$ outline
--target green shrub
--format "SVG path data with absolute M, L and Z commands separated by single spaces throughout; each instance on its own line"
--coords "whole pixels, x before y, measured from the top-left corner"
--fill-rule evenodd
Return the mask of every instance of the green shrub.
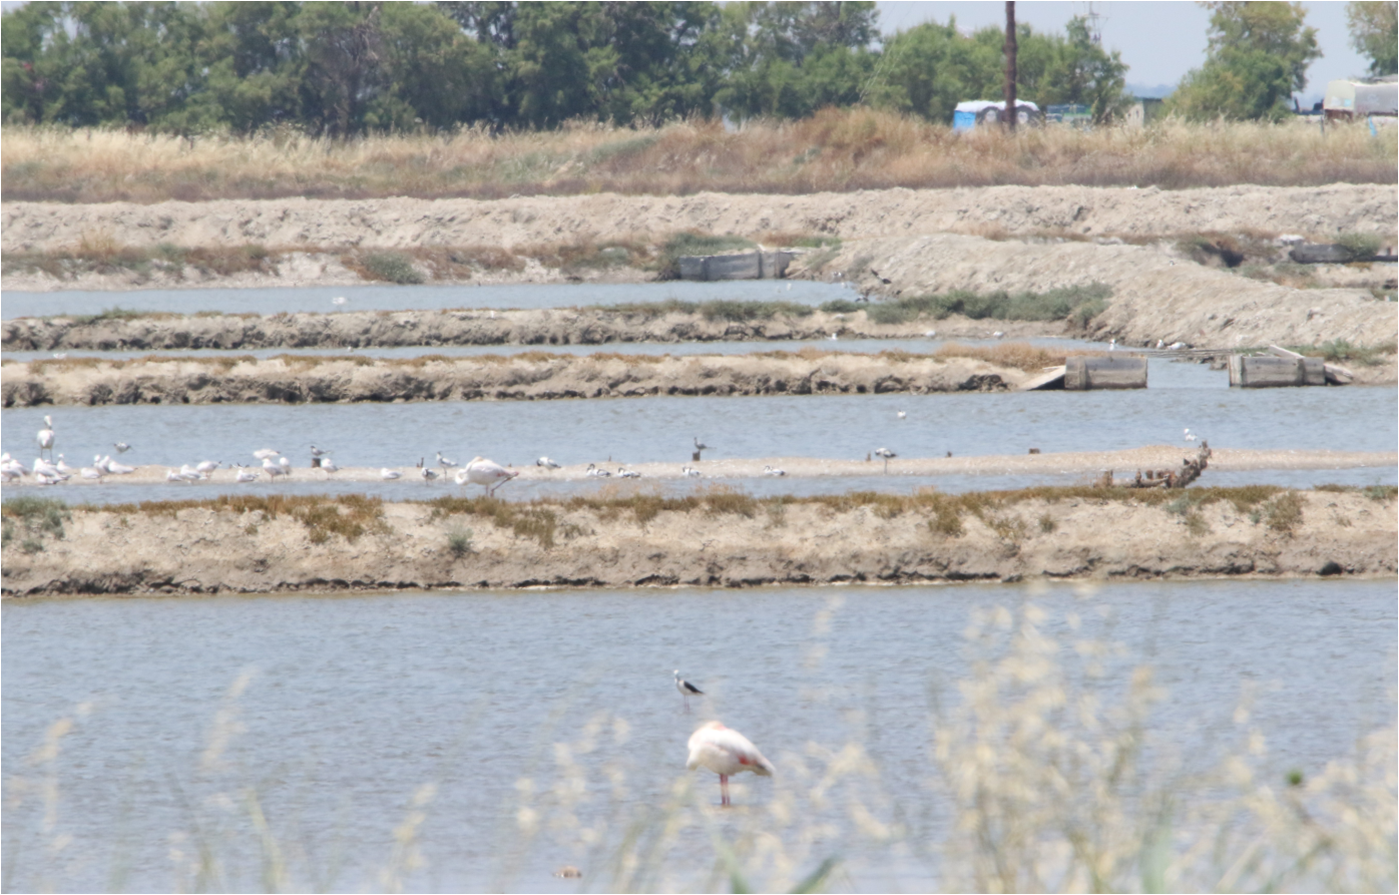
M 460 559 L 471 552 L 472 546 L 473 530 L 469 528 L 453 527 L 447 534 L 448 550 L 454 558 Z
M 408 256 L 394 252 L 370 253 L 362 261 L 363 268 L 376 279 L 403 285 L 415 285 L 424 283 L 424 278 L 417 270 Z
M 1337 236 L 1335 244 L 1344 248 L 1350 256 L 1350 260 L 1358 260 L 1375 256 L 1381 247 L 1381 239 L 1378 235 L 1367 233 L 1345 233 Z

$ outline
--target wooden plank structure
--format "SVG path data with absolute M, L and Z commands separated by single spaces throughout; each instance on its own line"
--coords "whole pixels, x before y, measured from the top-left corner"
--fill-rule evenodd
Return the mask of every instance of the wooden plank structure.
M 1148 374 L 1147 358 L 1143 356 L 1120 354 L 1101 356 L 1074 356 L 1066 359 L 1063 387 L 1068 390 L 1135 389 L 1147 388 Z
M 686 280 L 711 281 L 754 279 L 776 279 L 784 277 L 786 270 L 794 256 L 792 252 L 776 251 L 770 252 L 758 251 L 738 254 L 697 256 L 681 256 L 678 260 L 681 278 Z
M 1194 459 L 1186 458 L 1182 460 L 1182 467 L 1178 470 L 1163 469 L 1159 470 L 1138 470 L 1134 481 L 1126 486 L 1132 488 L 1155 488 L 1176 489 L 1183 488 L 1195 481 L 1208 465 L 1208 461 L 1212 454 L 1207 441 L 1203 441 Z M 1110 485 L 1111 472 L 1106 474 Z

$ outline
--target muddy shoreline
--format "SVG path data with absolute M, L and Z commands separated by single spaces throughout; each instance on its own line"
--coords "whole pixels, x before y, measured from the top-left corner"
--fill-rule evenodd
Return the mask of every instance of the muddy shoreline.
M 267 403 L 333 403 L 415 401 L 538 400 L 672 396 L 735 396 L 962 392 L 1010 390 L 1032 374 L 967 358 L 940 359 L 903 353 L 839 354 L 810 350 L 743 355 L 560 355 L 541 352 L 507 356 L 444 357 L 432 355 L 404 360 L 351 356 L 283 356 L 264 360 L 233 356 L 210 359 L 156 358 L 125 361 L 86 358 L 3 364 L 0 402 L 5 408 L 47 405 Z
M 353 537 L 316 528 L 296 511 L 198 506 L 143 512 L 134 507 L 73 510 L 62 539 L 50 536 L 32 553 L 19 549 L 17 536 L 4 549 L 2 594 L 7 598 L 69 594 L 189 594 L 466 588 L 706 586 L 748 587 L 772 584 L 882 584 L 1020 580 L 1035 578 L 1144 579 L 1222 577 L 1391 576 L 1399 569 L 1396 502 L 1352 492 L 1312 491 L 1277 494 L 1250 511 L 1222 499 L 1183 513 L 1133 500 L 1078 495 L 989 504 L 948 526 L 939 510 L 841 502 L 761 502 L 649 513 L 560 503 L 513 505 L 505 518 L 496 501 L 467 506 L 389 503 Z M 1273 511 L 1290 500 L 1288 517 Z

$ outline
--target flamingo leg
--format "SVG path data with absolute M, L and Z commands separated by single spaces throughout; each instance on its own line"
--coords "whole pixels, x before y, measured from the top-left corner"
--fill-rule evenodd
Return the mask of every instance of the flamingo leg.
M 728 787 L 728 776 L 720 773 L 719 778 L 721 786 L 721 806 L 731 806 L 731 804 Z

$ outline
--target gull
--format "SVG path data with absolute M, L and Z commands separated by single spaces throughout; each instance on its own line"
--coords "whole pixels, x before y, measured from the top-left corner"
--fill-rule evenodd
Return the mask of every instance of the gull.
M 690 477 L 701 477 L 702 473 L 698 470 L 690 466 L 683 466 L 681 471 L 683 476 Z
M 331 299 L 332 304 L 338 306 L 347 304 L 347 298 L 343 296 L 336 296 Z
M 22 479 L 22 475 L 19 471 L 7 464 L 0 467 L 0 480 L 7 483 Z
M 1194 435 L 1187 426 L 1184 430 L 1184 439 L 1188 442 L 1192 442 L 1198 439 L 1195 433 Z
M 590 463 L 585 474 L 594 477 L 610 477 L 612 474 L 608 471 L 597 467 L 593 464 Z
M 420 469 L 420 476 L 424 479 L 425 484 L 429 484 L 432 480 L 438 477 L 438 473 L 430 467 L 424 467 Z
M 278 460 L 278 464 L 283 474 L 287 475 L 291 475 L 291 464 L 288 458 L 282 457 Z
M 339 471 L 339 468 L 332 459 L 325 457 L 320 464 L 320 469 L 328 473 Z
M 996 339 L 1000 339 L 1004 338 L 1005 334 L 1003 331 L 995 331 L 991 333 L 991 337 Z
M 54 359 L 63 360 L 68 356 L 66 352 L 61 352 L 59 353 L 55 353 L 52 355 Z
M 39 430 L 36 437 L 40 448 L 41 457 L 45 450 L 50 451 L 50 457 L 52 457 L 52 451 L 55 441 L 55 434 L 50 416 L 46 415 L 44 418 L 45 428 Z
M 41 458 L 37 458 L 32 465 L 32 470 L 35 475 L 46 475 L 51 476 L 61 474 L 58 468 L 52 463 Z
M 1180 341 L 1178 341 L 1167 346 L 1168 350 L 1181 350 L 1187 347 L 1185 343 Z
M 1164 348 L 1164 340 L 1159 338 L 1156 347 L 1158 350 Z
M 167 469 L 166 481 L 172 483 L 189 483 L 199 478 L 198 473 L 186 474 L 181 470 Z
M 269 481 L 275 482 L 277 478 L 287 474 L 287 470 L 278 464 L 273 462 L 270 457 L 264 457 L 262 464 L 262 470 L 268 475 Z
M 929 330 L 924 333 L 924 337 L 930 339 L 935 338 L 937 334 L 935 330 Z
M 703 691 L 694 685 L 680 677 L 678 669 L 674 671 L 675 686 L 684 699 L 685 710 L 689 712 L 689 704 L 688 700 L 690 695 L 704 695 Z
M 456 461 L 444 457 L 439 450 L 436 454 L 438 465 L 444 469 L 456 467 L 459 465 Z
M 108 474 L 117 475 L 126 475 L 136 472 L 136 467 L 128 466 L 113 460 L 108 456 L 104 456 L 99 467 L 104 469 Z
M 465 466 L 468 482 L 478 484 L 486 488 L 488 496 L 492 496 L 499 487 L 519 475 L 518 471 L 508 470 L 493 461 L 477 456 Z
M 73 467 L 69 466 L 65 461 L 64 454 L 59 453 L 56 468 L 60 473 L 66 474 L 70 474 L 76 471 Z
M 255 481 L 260 477 L 260 473 L 241 468 L 236 475 L 236 481 L 239 483 L 246 483 Z
M 833 341 L 838 340 L 838 334 L 833 332 L 830 333 L 828 338 Z
M 119 453 L 124 453 L 132 449 L 130 444 L 123 442 L 117 442 L 112 445 L 117 451 Z
M 873 452 L 874 454 L 883 458 L 884 462 L 884 472 L 887 474 L 888 461 L 898 455 L 886 447 L 881 447 Z
M 541 457 L 536 461 L 536 465 L 548 469 L 557 469 L 561 466 L 547 457 Z
M 906 419 L 906 411 L 899 410 L 901 411 L 897 411 L 897 418 L 901 420 Z
M 266 460 L 271 457 L 278 456 L 280 451 L 272 449 L 261 449 L 253 452 L 253 456 L 257 459 L 262 460 Z
M 56 472 L 46 472 L 35 473 L 37 483 L 43 485 L 55 485 L 67 480 L 70 476 L 60 474 Z
M 1109 351 L 1115 351 L 1116 345 L 1116 341 L 1115 337 L 1110 340 Z
M 207 474 L 218 469 L 223 463 L 223 461 L 206 461 L 196 464 L 195 469 L 200 472 Z
M 762 776 L 771 776 L 774 772 L 774 767 L 746 737 L 716 721 L 711 721 L 695 731 L 688 741 L 689 755 L 686 768 L 691 771 L 703 766 L 719 775 L 721 787 L 722 805 L 727 807 L 731 805 L 728 789 L 728 777 L 745 771 L 749 771 Z
M 92 467 L 82 467 L 79 472 L 81 479 L 90 480 L 102 481 L 104 477 L 104 472 Z
M 180 475 L 190 481 L 201 480 L 207 480 L 209 477 L 205 472 L 196 467 L 183 463 L 179 471 Z
M 774 468 L 770 466 L 765 466 L 763 470 L 763 475 L 774 476 L 786 476 L 786 471 L 779 468 Z
M 639 472 L 628 470 L 623 467 L 619 467 L 617 473 L 618 476 L 624 478 L 629 478 L 642 477 Z
M 382 480 L 389 481 L 395 480 L 401 478 L 401 472 L 387 468 L 381 468 L 380 475 Z

